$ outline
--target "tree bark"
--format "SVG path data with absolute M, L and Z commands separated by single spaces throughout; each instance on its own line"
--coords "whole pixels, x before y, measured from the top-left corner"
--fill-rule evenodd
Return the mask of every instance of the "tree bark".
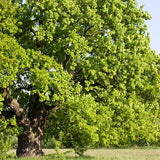
M 39 156 L 43 156 L 44 154 L 42 150 L 41 143 L 41 136 L 43 135 L 39 134 L 39 131 L 37 130 L 33 130 L 32 127 L 29 127 L 29 129 L 24 129 L 22 134 L 18 136 L 18 147 L 16 153 L 17 157 L 30 157 Z
M 41 144 L 41 140 L 44 133 L 44 131 L 46 124 L 50 111 L 47 107 L 46 105 L 41 102 L 40 103 L 37 95 L 33 95 L 35 96 L 31 96 L 29 107 L 29 111 L 27 115 L 27 120 L 24 116 L 24 120 L 22 117 L 21 121 L 20 126 L 23 126 L 23 132 L 22 134 L 18 136 L 18 146 L 16 154 L 17 154 L 17 157 L 28 157 L 39 156 L 43 156 L 44 154 L 42 150 Z
M 28 157 L 39 156 L 43 156 L 44 154 L 42 150 L 41 143 L 41 139 L 44 133 L 45 126 L 52 107 L 45 105 L 45 103 L 39 101 L 39 97 L 36 94 L 30 97 L 29 108 L 28 112 L 27 112 L 23 109 L 15 98 L 11 97 L 9 93 L 9 89 L 4 89 L 4 98 L 5 96 L 4 104 L 12 109 L 14 113 L 15 116 L 16 114 L 17 125 L 22 128 L 22 132 L 18 137 L 18 147 L 16 153 L 18 158 L 19 157 Z

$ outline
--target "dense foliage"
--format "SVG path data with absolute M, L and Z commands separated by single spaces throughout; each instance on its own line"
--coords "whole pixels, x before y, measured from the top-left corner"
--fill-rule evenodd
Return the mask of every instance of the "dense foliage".
M 46 121 L 43 118 L 47 119 L 50 112 L 50 117 L 47 125 L 45 137 L 49 135 L 54 135 L 57 140 L 60 136 L 64 144 L 74 147 L 77 154 L 82 154 L 85 149 L 90 146 L 115 146 L 122 147 L 136 144 L 140 145 L 157 144 L 159 139 L 159 94 L 160 96 L 159 58 L 154 51 L 150 50 L 150 40 L 144 20 L 150 19 L 148 12 L 144 12 L 142 7 L 138 8 L 136 0 L 39 0 L 28 0 L 24 1 L 20 0 L 0 0 L 0 78 L 1 100 L 4 109 L 10 113 L 14 111 L 18 125 L 24 128 L 24 132 L 21 137 L 28 136 L 25 154 L 28 150 L 27 147 L 33 145 L 30 139 L 31 135 L 38 145 L 41 138 Z M 41 135 L 39 136 L 33 136 L 34 133 Z M 37 141 L 36 137 L 40 137 Z M 29 150 L 33 150 L 32 146 Z
M 21 131 L 17 128 L 16 123 L 16 122 L 15 118 L 13 118 L 8 120 L 2 119 L 5 117 L 0 117 L 0 160 L 2 160 L 6 159 L 7 153 L 12 147 L 12 142 L 13 144 L 12 137 L 14 134 L 15 136 L 18 135 L 19 131 Z M 2 109 L 0 106 L 0 112 L 1 114 Z

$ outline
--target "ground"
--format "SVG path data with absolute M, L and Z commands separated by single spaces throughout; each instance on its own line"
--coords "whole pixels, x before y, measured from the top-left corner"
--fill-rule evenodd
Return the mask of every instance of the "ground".
M 35 158 L 29 158 L 29 160 L 76 160 L 98 160 L 160 160 L 160 148 L 156 147 L 156 148 L 151 147 L 149 148 L 139 148 L 121 149 L 91 149 L 86 152 L 85 153 L 84 157 L 75 157 L 74 151 L 71 149 L 61 149 L 60 152 L 65 154 L 62 157 L 58 158 L 55 155 L 55 150 L 53 149 L 44 149 L 43 151 L 45 152 L 46 156 L 42 158 L 39 157 Z M 15 154 L 15 150 L 10 150 L 9 153 L 10 155 L 11 153 Z M 22 158 L 17 160 L 27 160 Z M 10 159 L 13 160 L 13 158 Z

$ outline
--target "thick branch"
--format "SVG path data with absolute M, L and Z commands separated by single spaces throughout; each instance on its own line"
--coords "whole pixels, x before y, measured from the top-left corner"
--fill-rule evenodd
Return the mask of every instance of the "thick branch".
M 25 114 L 26 114 L 24 109 L 20 107 L 20 105 L 16 99 L 10 96 L 9 92 L 9 88 L 5 89 L 4 90 L 4 95 L 5 101 L 4 99 L 4 104 L 9 107 L 14 111 L 16 116 L 21 116 Z

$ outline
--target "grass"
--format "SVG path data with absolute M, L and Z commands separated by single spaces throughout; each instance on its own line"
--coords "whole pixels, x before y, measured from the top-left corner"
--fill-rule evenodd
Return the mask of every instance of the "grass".
M 54 150 L 52 149 L 45 149 L 44 151 L 46 155 L 47 156 L 42 157 L 28 158 L 18 158 L 18 159 L 11 157 L 7 159 L 10 160 L 160 160 L 160 148 L 131 148 L 127 149 L 91 149 L 86 152 L 85 153 L 83 157 L 76 157 L 73 150 L 67 149 L 62 149 L 60 150 L 62 154 L 58 157 L 56 155 Z M 15 151 L 13 150 L 12 149 L 9 153 L 9 155 L 15 155 Z

